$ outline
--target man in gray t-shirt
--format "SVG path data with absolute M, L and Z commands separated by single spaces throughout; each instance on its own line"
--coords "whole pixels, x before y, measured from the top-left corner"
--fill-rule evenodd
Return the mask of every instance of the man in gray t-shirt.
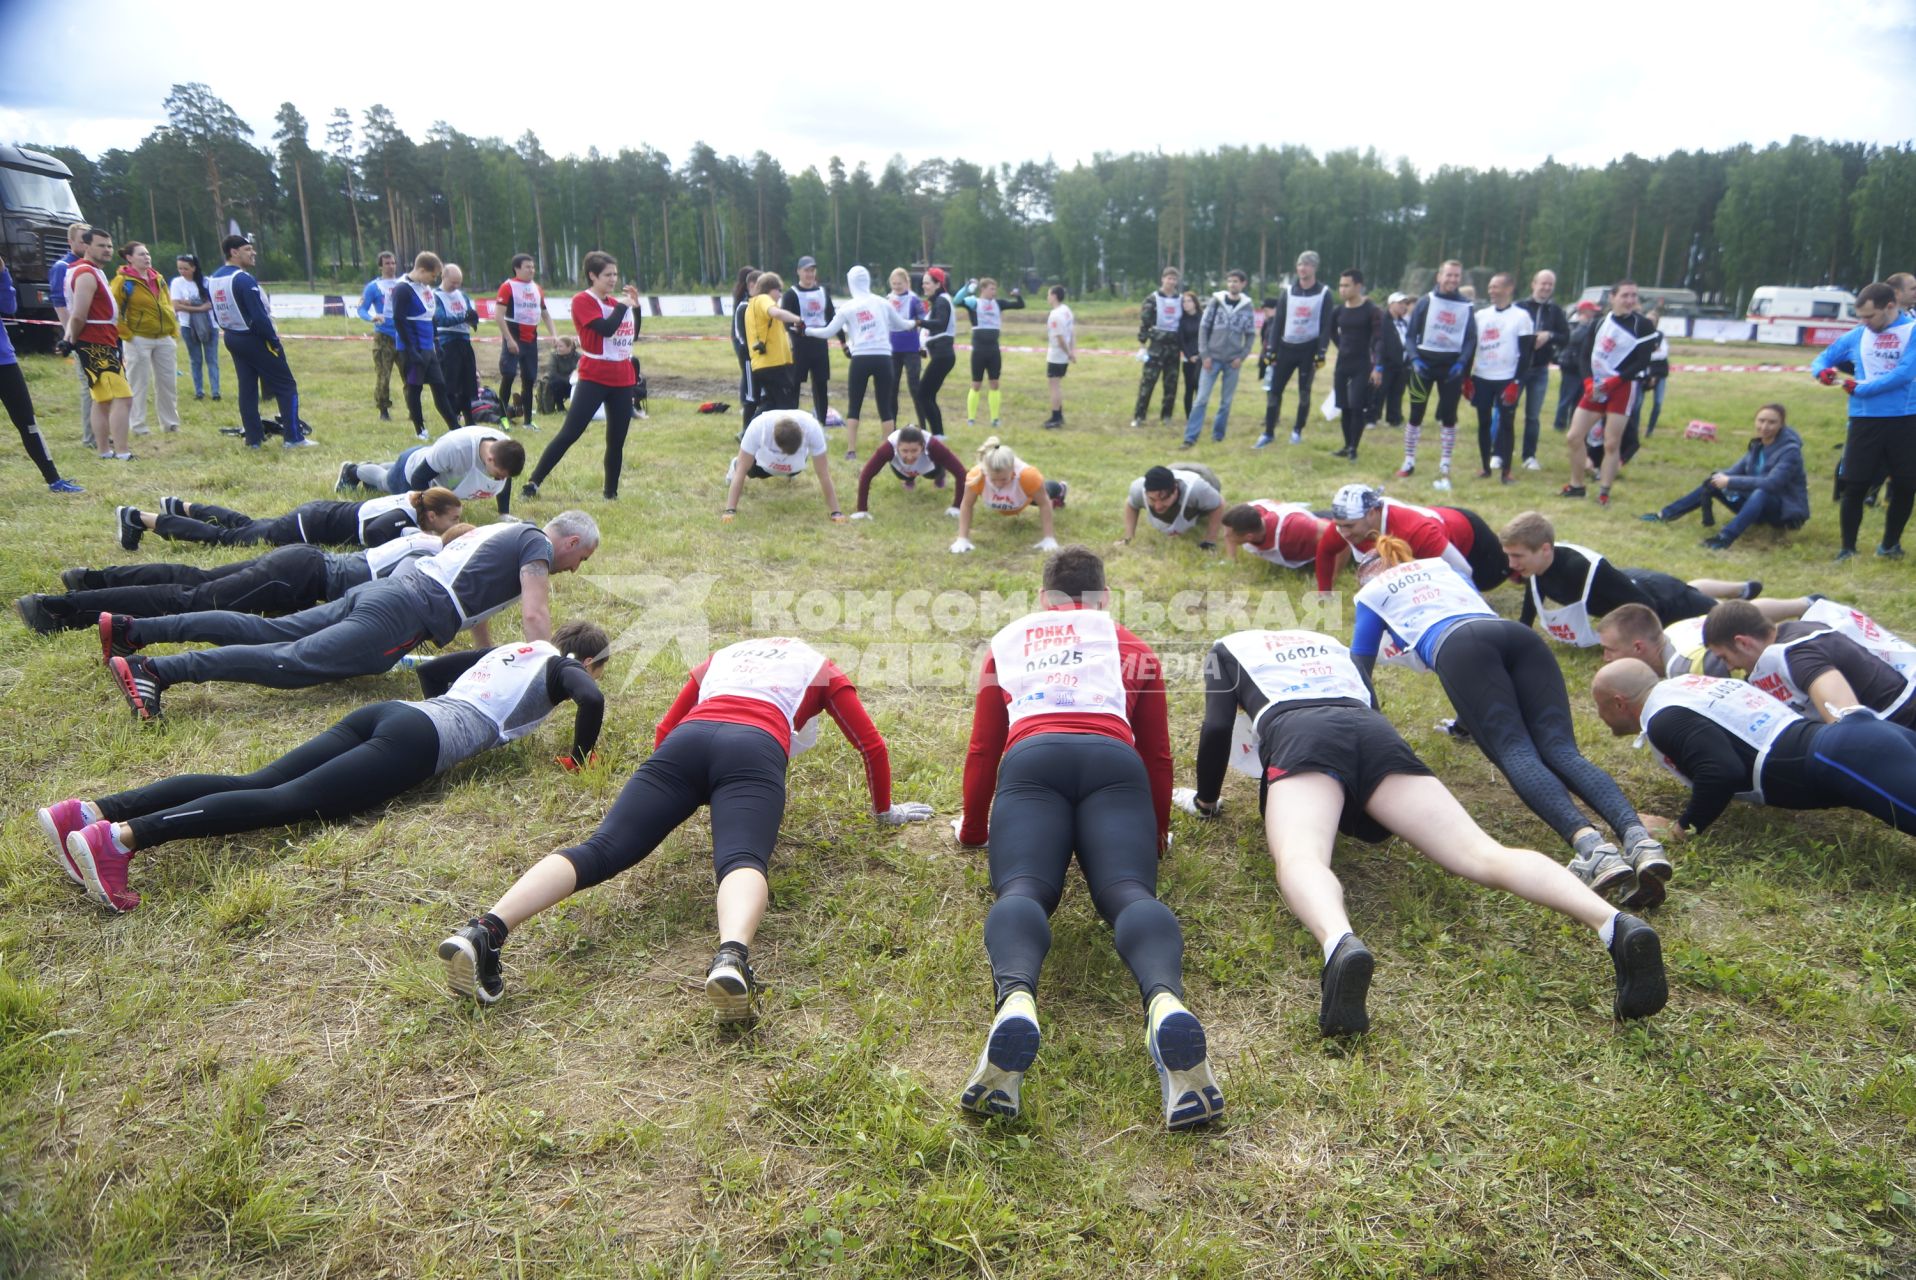
M 1201 528 L 1199 546 L 1207 551 L 1216 547 L 1226 508 L 1217 476 L 1207 465 L 1189 464 L 1173 468 L 1154 466 L 1130 486 L 1124 511 L 1124 534 L 1118 545 L 1128 544 L 1135 535 L 1141 513 L 1153 527 L 1169 536 L 1179 536 L 1188 529 Z
M 101 639 L 109 651 L 109 666 L 139 719 L 159 716 L 161 691 L 174 684 L 227 680 L 293 689 L 384 671 L 426 638 L 442 645 L 468 627 L 480 645 L 490 646 L 489 618 L 519 600 L 527 640 L 550 639 L 549 573 L 574 571 L 598 548 L 599 530 L 588 514 L 569 510 L 541 529 L 512 521 L 486 525 L 450 542 L 438 555 L 408 562 L 392 576 L 369 584 L 332 603 L 275 620 L 221 612 L 142 620 L 116 618 Z M 206 640 L 222 647 L 148 659 L 136 652 L 147 643 Z

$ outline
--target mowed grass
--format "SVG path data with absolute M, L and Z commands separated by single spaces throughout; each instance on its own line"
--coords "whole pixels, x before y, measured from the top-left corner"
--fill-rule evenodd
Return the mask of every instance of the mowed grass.
M 552 766 L 570 718 L 354 822 L 167 846 L 135 861 L 140 910 L 116 919 L 86 903 L 47 859 L 32 808 L 183 772 L 254 769 L 367 701 L 416 695 L 404 673 L 293 693 L 230 685 L 173 690 L 164 728 L 132 725 L 87 633 L 43 639 L 4 619 L 0 858 L 0 1274 L 42 1276 L 1594 1276 L 1795 1277 L 1911 1274 L 1916 1098 L 1916 847 L 1857 815 L 1736 810 L 1679 852 L 1675 892 L 1655 915 L 1672 977 L 1670 1008 L 1643 1026 L 1611 1023 L 1609 962 L 1587 930 L 1439 873 L 1403 845 L 1340 844 L 1338 865 L 1358 927 L 1380 959 L 1367 1038 L 1327 1045 L 1315 1033 L 1318 949 L 1280 903 L 1246 780 L 1232 777 L 1221 822 L 1178 819 L 1160 890 L 1184 922 L 1189 1001 L 1206 1022 L 1230 1112 L 1214 1132 L 1165 1135 L 1134 987 L 1079 884 L 1066 893 L 1040 998 L 1047 1036 L 1017 1123 L 977 1124 L 954 1104 L 989 1014 L 985 856 L 951 844 L 972 690 L 902 644 L 954 644 L 969 660 L 985 625 L 919 635 L 866 615 L 811 637 L 847 665 L 889 741 L 897 796 L 935 803 L 940 820 L 896 832 L 872 824 L 854 754 L 834 733 L 796 763 L 756 965 L 770 987 L 762 1023 L 741 1037 L 715 1031 L 697 989 L 713 944 L 707 823 L 699 816 L 635 871 L 531 922 L 507 946 L 508 999 L 485 1013 L 447 998 L 432 946 L 540 856 L 587 833 L 643 757 L 686 666 L 646 614 L 665 580 L 715 575 L 704 609 L 714 647 L 752 633 L 755 591 L 1019 592 L 1037 585 L 1036 520 L 980 519 L 976 555 L 951 557 L 943 496 L 877 480 L 872 524 L 830 526 L 812 480 L 750 485 L 737 523 L 716 521 L 737 416 L 697 417 L 697 399 L 737 399 L 732 353 L 725 342 L 645 343 L 652 418 L 631 433 L 622 501 L 600 503 L 596 428 L 527 507 L 535 518 L 578 504 L 601 518 L 606 542 L 586 574 L 556 580 L 555 618 L 590 616 L 630 635 L 612 667 L 602 769 L 571 777 Z M 1622 564 L 1764 581 L 1773 595 L 1820 589 L 1916 635 L 1908 568 L 1867 557 L 1837 568 L 1829 490 L 1843 401 L 1800 375 L 1678 374 L 1658 433 L 1624 478 L 1614 511 L 1560 502 L 1562 440 L 1546 431 L 1545 470 L 1507 488 L 1463 478 L 1451 498 L 1496 524 L 1533 505 Z M 0 564 L 7 593 L 55 589 L 61 566 L 224 555 L 151 541 L 133 558 L 114 543 L 112 506 L 180 492 L 266 515 L 328 493 L 337 460 L 391 457 L 407 438 L 372 412 L 367 343 L 291 342 L 308 416 L 324 449 L 249 455 L 214 430 L 237 420 L 231 404 L 186 403 L 183 434 L 142 440 L 133 465 L 99 464 L 78 447 L 71 369 L 39 357 L 26 363 L 43 425 L 85 498 L 50 498 L 18 454 L 0 449 Z M 1059 536 L 1108 550 L 1112 585 L 1165 606 L 1184 591 L 1242 592 L 1253 615 L 1306 617 L 1309 580 L 1151 535 L 1110 551 L 1128 481 L 1174 453 L 1168 432 L 1128 429 L 1138 365 L 1087 354 L 1067 381 L 1068 431 L 1045 433 L 1041 353 L 1007 356 L 1005 439 L 1072 491 Z M 1737 455 L 1757 404 L 1781 398 L 1807 439 L 1816 519 L 1786 543 L 1759 533 L 1725 556 L 1698 549 L 1699 528 L 1633 521 Z M 1247 379 L 1228 444 L 1199 449 L 1231 496 L 1325 501 L 1339 482 L 1387 477 L 1400 451 L 1381 428 L 1355 468 L 1331 459 L 1335 427 L 1315 417 L 1305 446 L 1250 451 L 1262 398 Z M 1492 832 L 1564 855 L 1477 752 L 1431 729 L 1449 711 L 1435 680 L 1389 669 L 1381 678 L 1388 714 Z M 1675 813 L 1679 787 L 1588 712 L 1594 654 L 1560 651 L 1589 751 L 1647 812 Z M 1178 607 L 1147 639 L 1190 652 L 1240 622 Z M 1134 309 L 1081 307 L 1083 346 L 1132 347 Z M 1190 781 L 1201 698 L 1187 682 L 1171 696 L 1179 780 Z M 1798 359 L 1799 352 L 1677 345 L 1677 360 Z M 965 456 L 985 432 L 962 430 L 962 368 L 943 400 Z M 1012 315 L 1009 341 L 1040 342 L 1042 311 Z M 650 320 L 646 334 L 713 332 L 712 322 Z M 1681 438 L 1691 417 L 1722 425 L 1715 446 Z M 328 320 L 287 325 L 300 334 L 360 331 Z M 847 511 L 856 472 L 833 460 Z

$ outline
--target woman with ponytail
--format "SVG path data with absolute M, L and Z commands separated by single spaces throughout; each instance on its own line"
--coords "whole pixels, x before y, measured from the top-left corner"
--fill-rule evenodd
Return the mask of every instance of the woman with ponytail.
M 1033 548 L 1049 552 L 1057 549 L 1053 511 L 1064 506 L 1069 487 L 1067 482 L 1048 480 L 1035 468 L 1025 463 L 996 436 L 990 436 L 978 447 L 978 463 L 968 471 L 958 515 L 960 531 L 949 551 L 960 554 L 975 550 L 969 536 L 976 509 L 981 503 L 989 509 L 1006 516 L 1017 515 L 1031 505 L 1038 507 L 1043 537 Z
M 315 500 L 280 516 L 258 519 L 233 510 L 171 496 L 163 498 L 158 513 L 123 506 L 118 509 L 121 546 L 128 551 L 137 550 L 142 533 L 150 531 L 167 540 L 230 545 L 268 544 L 282 547 L 302 543 L 350 548 L 375 547 L 399 537 L 417 532 L 439 535 L 463 518 L 462 502 L 452 490 L 435 486 L 420 491 L 404 492 L 363 501 Z

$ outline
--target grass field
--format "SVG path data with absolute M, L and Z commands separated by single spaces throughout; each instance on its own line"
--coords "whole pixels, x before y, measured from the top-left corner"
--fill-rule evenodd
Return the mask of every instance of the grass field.
M 985 858 L 951 843 L 971 691 L 902 645 L 977 646 L 988 627 L 954 608 L 955 633 L 907 634 L 865 614 L 811 637 L 848 667 L 889 741 L 898 797 L 933 801 L 941 818 L 897 832 L 874 825 L 851 749 L 833 734 L 797 762 L 755 962 L 771 990 L 754 1033 L 718 1035 L 697 990 L 713 945 L 706 823 L 698 817 L 638 870 L 535 920 L 507 945 L 505 1002 L 483 1013 L 447 998 L 432 946 L 536 859 L 588 832 L 643 756 L 686 667 L 647 614 L 663 580 L 716 575 L 703 606 L 714 647 L 754 631 L 755 591 L 1014 593 L 1037 585 L 1036 522 L 981 519 L 977 554 L 954 558 L 942 496 L 876 481 L 871 524 L 830 526 L 811 481 L 751 485 L 736 524 L 716 521 L 736 417 L 697 417 L 696 400 L 737 396 L 725 342 L 644 344 L 655 399 L 629 440 L 623 501 L 598 501 L 599 433 L 589 434 L 525 514 L 582 506 L 601 518 L 606 543 L 585 574 L 556 580 L 554 618 L 596 617 L 651 657 L 615 656 L 602 769 L 572 777 L 552 767 L 569 718 L 356 822 L 160 848 L 134 862 L 139 911 L 112 919 L 77 895 L 43 852 L 32 808 L 186 771 L 253 769 L 369 700 L 416 695 L 404 673 L 288 694 L 236 685 L 174 689 L 163 728 L 134 726 L 85 633 L 42 639 L 3 619 L 0 854 L 0 1274 L 30 1276 L 1067 1276 L 1826 1277 L 1916 1274 L 1916 848 L 1855 814 L 1735 811 L 1679 855 L 1671 901 L 1655 913 L 1671 974 L 1670 1008 L 1644 1026 L 1610 1022 L 1610 963 L 1585 929 L 1441 874 L 1399 844 L 1339 848 L 1352 916 L 1380 960 L 1368 1037 L 1334 1046 L 1316 1035 L 1317 947 L 1281 906 L 1245 779 L 1231 779 L 1223 821 L 1177 819 L 1160 889 L 1185 926 L 1189 1001 L 1208 1026 L 1230 1112 L 1215 1132 L 1164 1134 L 1134 988 L 1079 884 L 1066 894 L 1040 999 L 1047 1035 L 1017 1123 L 977 1124 L 954 1104 L 989 1014 Z M 1802 375 L 1678 375 L 1659 431 L 1618 487 L 1616 510 L 1560 502 L 1562 440 L 1546 429 L 1545 470 L 1507 488 L 1462 477 L 1451 499 L 1498 523 L 1533 505 L 1622 564 L 1764 581 L 1772 595 L 1821 590 L 1916 634 L 1908 568 L 1868 557 L 1837 567 L 1829 484 L 1843 403 Z M 55 589 L 62 566 L 120 562 L 112 506 L 177 493 L 268 515 L 328 493 L 336 461 L 392 456 L 406 437 L 371 411 L 368 343 L 289 342 L 321 450 L 248 455 L 214 429 L 237 421 L 231 405 L 186 401 L 184 433 L 141 440 L 134 464 L 98 463 L 78 446 L 71 369 L 43 358 L 26 365 L 43 423 L 84 498 L 51 498 L 19 454 L 0 449 L 0 575 L 8 594 Z M 1005 438 L 1072 490 L 1058 533 L 1108 551 L 1112 585 L 1152 603 L 1202 589 L 1306 617 L 1308 580 L 1148 534 L 1113 551 L 1125 486 L 1148 465 L 1176 457 L 1167 432 L 1128 429 L 1138 365 L 1086 355 L 1067 381 L 1068 431 L 1045 433 L 1041 354 L 1007 357 Z M 1699 528 L 1634 522 L 1739 452 L 1756 405 L 1780 398 L 1806 437 L 1816 518 L 1786 543 L 1758 533 L 1724 555 L 1699 550 Z M 1231 496 L 1325 501 L 1339 482 L 1388 476 L 1398 445 L 1380 428 L 1355 469 L 1330 457 L 1336 428 L 1317 417 L 1304 446 L 1250 451 L 1262 398 L 1247 377 L 1228 444 L 1200 448 Z M 1389 715 L 1480 819 L 1503 840 L 1564 854 L 1474 749 L 1432 731 L 1448 710 L 1436 681 L 1391 669 L 1380 678 Z M 1586 697 L 1595 655 L 1562 651 L 1586 748 L 1647 812 L 1675 813 L 1678 785 L 1596 722 Z M 1195 650 L 1232 626 L 1176 607 L 1148 640 Z M 1187 682 L 1171 700 L 1180 782 L 1190 782 L 1201 697 Z M 1134 311 L 1084 308 L 1082 345 L 1131 347 Z M 1797 352 L 1677 345 L 1677 360 L 1774 359 Z M 943 398 L 961 455 L 974 449 L 956 379 Z M 219 553 L 149 541 L 139 557 L 212 561 Z M 1041 340 L 1041 312 L 1012 315 L 1009 342 Z M 1722 424 L 1715 446 L 1682 438 L 1691 417 Z M 647 334 L 711 332 L 712 322 L 647 322 Z M 290 332 L 344 334 L 359 327 L 315 320 Z M 1474 429 L 1460 443 L 1460 474 L 1474 474 Z M 856 473 L 833 462 L 848 511 Z

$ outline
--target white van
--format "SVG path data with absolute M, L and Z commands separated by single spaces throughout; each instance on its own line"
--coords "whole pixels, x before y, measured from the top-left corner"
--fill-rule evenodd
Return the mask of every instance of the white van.
M 1855 311 L 1855 295 L 1838 287 L 1804 287 L 1764 286 L 1753 290 L 1747 318 L 1755 324 L 1757 339 L 1792 341 L 1800 340 L 1823 346 L 1858 323 Z M 1792 333 L 1787 339 L 1782 336 L 1786 330 Z

